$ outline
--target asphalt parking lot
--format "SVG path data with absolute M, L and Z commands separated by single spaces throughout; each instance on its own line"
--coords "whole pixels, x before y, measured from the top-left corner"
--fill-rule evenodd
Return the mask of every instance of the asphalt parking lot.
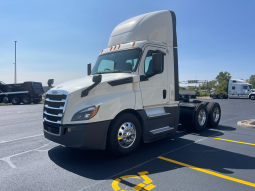
M 222 111 L 222 116 L 220 124 L 216 129 L 208 129 L 201 133 L 186 133 L 180 124 L 177 132 L 174 136 L 155 142 L 141 145 L 137 152 L 122 158 L 117 158 L 105 151 L 86 151 L 67 148 L 49 141 L 43 137 L 42 116 L 43 104 L 34 105 L 0 106 L 0 191 L 15 190 L 110 190 L 205 190 L 255 190 L 255 130 L 237 126 L 237 121 L 255 118 L 255 102 L 250 100 L 203 100 L 207 101 L 216 101 L 220 103 Z

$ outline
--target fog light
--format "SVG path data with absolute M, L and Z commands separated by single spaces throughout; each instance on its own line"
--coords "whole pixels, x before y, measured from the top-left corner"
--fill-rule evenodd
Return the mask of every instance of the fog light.
M 68 128 L 68 132 L 71 132 L 71 128 Z

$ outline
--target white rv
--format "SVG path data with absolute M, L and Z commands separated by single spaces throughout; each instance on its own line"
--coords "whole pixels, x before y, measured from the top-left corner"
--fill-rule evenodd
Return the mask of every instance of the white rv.
M 255 100 L 255 89 L 253 89 L 253 86 L 247 82 L 243 80 L 237 79 L 230 79 L 228 83 L 228 94 L 211 94 L 211 97 L 215 99 L 219 98 L 222 99 L 227 98 L 231 99 L 238 98 Z
M 123 22 L 116 26 L 111 35 L 109 40 L 108 47 L 102 50 L 94 66 L 92 71 L 90 71 L 91 65 L 88 65 L 88 76 L 83 78 L 64 83 L 55 87 L 47 92 L 44 107 L 44 134 L 47 139 L 69 147 L 85 149 L 97 149 L 99 150 L 108 149 L 117 155 L 122 156 L 130 153 L 136 149 L 141 141 L 146 143 L 170 136 L 175 134 L 180 120 L 183 126 L 188 130 L 202 131 L 207 126 L 216 127 L 220 121 L 221 113 L 221 109 L 218 103 L 209 103 L 198 101 L 180 103 L 179 96 L 178 64 L 177 49 L 176 20 L 174 12 L 168 10 L 148 13 L 134 17 Z

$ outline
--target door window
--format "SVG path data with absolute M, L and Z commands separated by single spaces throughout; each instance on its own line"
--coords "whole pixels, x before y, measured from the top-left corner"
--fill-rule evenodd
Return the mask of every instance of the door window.
M 243 86 L 243 89 L 246 90 L 247 90 L 247 86 Z
M 156 51 L 150 51 L 152 50 L 148 51 L 147 56 L 146 54 L 145 62 L 144 67 L 145 65 L 144 69 L 145 69 L 144 73 L 147 75 L 151 74 L 153 73 L 152 68 L 152 54 L 155 53 L 159 53 Z M 163 57 L 164 59 L 163 55 L 161 55 L 162 56 L 161 71 L 160 73 L 164 72 L 163 71 L 164 61 Z
M 235 90 L 235 86 L 232 86 L 232 90 Z

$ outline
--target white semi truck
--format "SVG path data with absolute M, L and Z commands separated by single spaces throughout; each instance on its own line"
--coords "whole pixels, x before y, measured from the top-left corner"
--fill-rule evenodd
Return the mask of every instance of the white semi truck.
M 47 139 L 65 146 L 75 148 L 101 150 L 108 149 L 117 155 L 122 156 L 133 152 L 138 146 L 141 141 L 147 143 L 173 135 L 176 131 L 180 121 L 187 130 L 203 131 L 207 126 L 216 127 L 220 121 L 221 113 L 221 109 L 219 103 L 212 103 L 202 102 L 197 100 L 192 102 L 179 102 L 179 95 L 178 66 L 177 47 L 176 24 L 175 12 L 170 11 L 158 11 L 137 16 L 121 23 L 115 27 L 110 37 L 108 47 L 102 50 L 91 72 L 91 65 L 88 65 L 88 76 L 83 78 L 70 81 L 57 86 L 47 92 L 44 107 L 44 134 Z
M 237 79 L 230 79 L 228 83 L 228 94 L 221 93 L 217 94 L 213 93 L 210 95 L 213 99 L 218 99 L 216 98 L 223 99 L 228 99 L 226 98 L 233 99 L 237 98 L 242 99 L 248 99 L 255 100 L 255 89 L 253 89 L 253 86 L 247 82 L 243 80 Z

